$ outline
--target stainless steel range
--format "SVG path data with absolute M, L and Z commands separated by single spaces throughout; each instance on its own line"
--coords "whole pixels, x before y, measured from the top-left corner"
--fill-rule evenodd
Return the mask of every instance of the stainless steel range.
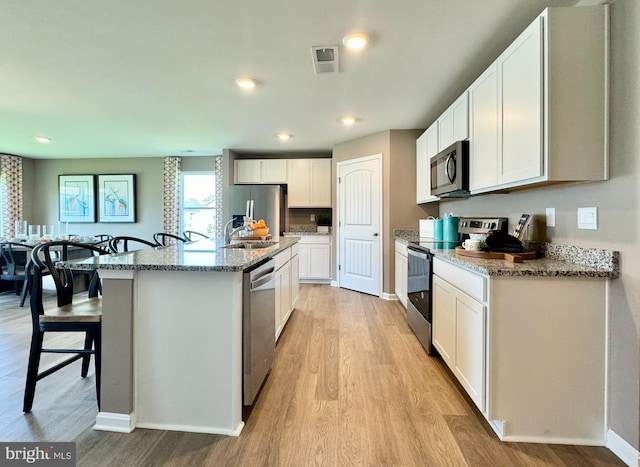
M 483 237 L 495 232 L 502 232 L 506 234 L 508 219 L 503 217 L 465 217 L 458 220 L 458 242 L 441 242 L 427 241 L 411 242 L 407 248 L 408 260 L 407 293 L 408 297 L 407 308 L 407 322 L 429 356 L 436 353 L 432 346 L 432 259 L 435 251 L 454 248 L 467 238 L 475 235 Z
M 484 235 L 488 235 L 494 232 L 501 232 L 506 233 L 508 223 L 508 219 L 504 217 L 460 217 L 458 224 L 458 231 L 461 241 L 472 234 Z

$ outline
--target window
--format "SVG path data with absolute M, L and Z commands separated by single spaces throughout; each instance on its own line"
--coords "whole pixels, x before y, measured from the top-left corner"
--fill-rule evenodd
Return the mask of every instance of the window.
M 211 236 L 215 236 L 216 232 L 216 218 L 217 210 L 216 187 L 216 176 L 214 172 L 183 172 L 181 183 L 182 192 L 181 203 L 182 208 L 181 223 L 182 231 L 190 230 L 202 233 Z

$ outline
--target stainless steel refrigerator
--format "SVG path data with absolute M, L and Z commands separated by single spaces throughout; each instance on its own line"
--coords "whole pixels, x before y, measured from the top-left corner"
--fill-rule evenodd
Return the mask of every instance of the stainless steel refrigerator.
M 285 188 L 280 185 L 231 185 L 228 192 L 229 208 L 229 214 L 235 218 L 234 227 L 242 226 L 242 220 L 252 206 L 254 220 L 264 219 L 266 224 L 269 228 L 269 234 L 272 235 L 273 239 L 277 240 L 284 230 L 285 218 L 285 199 L 286 195 Z

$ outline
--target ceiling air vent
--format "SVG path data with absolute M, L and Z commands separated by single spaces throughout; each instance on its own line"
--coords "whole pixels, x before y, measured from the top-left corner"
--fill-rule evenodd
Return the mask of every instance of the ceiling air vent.
M 311 47 L 312 56 L 314 68 L 316 74 L 338 72 L 339 70 L 339 54 L 337 45 L 331 46 L 317 46 Z

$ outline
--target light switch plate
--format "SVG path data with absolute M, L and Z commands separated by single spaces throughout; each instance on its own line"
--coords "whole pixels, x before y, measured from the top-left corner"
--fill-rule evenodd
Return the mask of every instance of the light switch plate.
M 585 207 L 583 208 L 578 208 L 577 213 L 577 217 L 578 229 L 597 230 L 597 207 Z
M 546 208 L 546 227 L 555 227 L 555 208 Z

